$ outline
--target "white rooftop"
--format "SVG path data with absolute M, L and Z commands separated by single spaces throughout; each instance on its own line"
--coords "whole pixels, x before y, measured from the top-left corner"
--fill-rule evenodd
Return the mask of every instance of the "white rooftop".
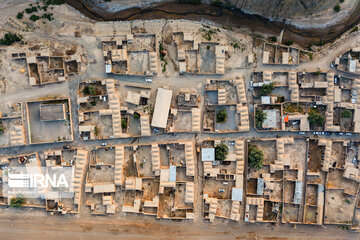
M 201 153 L 202 157 L 202 161 L 215 161 L 215 148 L 202 148 Z
M 157 94 L 153 116 L 151 126 L 161 128 L 166 128 L 169 112 L 171 103 L 172 95 L 172 91 L 166 89 L 160 88 L 157 90 Z
M 261 103 L 264 104 L 271 104 L 271 97 L 269 96 L 261 96 Z

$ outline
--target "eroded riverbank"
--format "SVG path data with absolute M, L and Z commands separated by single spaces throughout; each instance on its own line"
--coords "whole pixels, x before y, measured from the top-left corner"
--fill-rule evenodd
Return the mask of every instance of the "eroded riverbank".
M 235 10 L 220 8 L 205 4 L 196 5 L 182 4 L 175 2 L 173 3 L 163 2 L 144 9 L 136 7 L 131 8 L 112 13 L 96 7 L 83 0 L 66 0 L 66 2 L 86 16 L 97 21 L 129 21 L 139 19 L 143 20 L 152 19 L 185 19 L 189 20 L 200 21 L 205 19 L 224 26 L 234 28 L 245 28 L 249 29 L 253 32 L 257 32 L 272 35 L 279 35 L 284 28 L 284 41 L 291 40 L 303 47 L 307 46 L 311 43 L 328 42 L 332 42 L 348 30 L 353 28 L 360 20 L 360 3 L 350 16 L 338 23 L 327 28 L 317 28 L 299 29 L 291 25 L 288 25 L 283 22 L 266 20 L 267 19 L 258 15 L 250 15 L 236 9 Z

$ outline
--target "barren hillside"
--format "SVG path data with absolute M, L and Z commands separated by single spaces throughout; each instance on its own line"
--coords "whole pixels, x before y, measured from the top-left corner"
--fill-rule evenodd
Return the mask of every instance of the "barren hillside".
M 246 12 L 258 14 L 269 19 L 276 20 L 287 20 L 285 21 L 300 28 L 317 27 L 326 27 L 337 23 L 350 15 L 355 10 L 359 0 L 346 0 L 341 3 L 340 0 L 231 0 L 232 4 Z M 335 11 L 334 8 L 336 5 L 340 5 L 340 11 Z
M 232 3 L 243 10 L 248 12 L 257 13 L 264 16 L 268 18 L 279 19 L 283 19 L 306 16 L 304 17 L 310 16 L 329 9 L 333 10 L 333 8 L 336 4 L 340 4 L 340 0 L 231 0 Z M 344 5 L 346 1 L 351 2 L 357 2 L 352 0 L 345 0 Z

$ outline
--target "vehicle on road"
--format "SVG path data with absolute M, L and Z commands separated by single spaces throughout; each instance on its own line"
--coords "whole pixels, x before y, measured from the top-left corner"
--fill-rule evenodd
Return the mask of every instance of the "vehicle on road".
M 102 142 L 101 145 L 102 146 L 106 146 L 108 144 L 106 142 Z

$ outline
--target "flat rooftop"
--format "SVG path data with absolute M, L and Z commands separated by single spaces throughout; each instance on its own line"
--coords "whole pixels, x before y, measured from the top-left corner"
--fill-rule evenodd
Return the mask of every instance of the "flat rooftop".
M 172 95 L 172 91 L 167 89 L 159 88 L 157 94 L 152 121 L 151 126 L 156 127 L 162 128 L 166 128 L 169 112 L 171 103 Z
M 41 104 L 40 107 L 40 117 L 41 121 L 51 121 L 66 120 L 65 105 L 64 103 L 60 103 L 58 104 Z

